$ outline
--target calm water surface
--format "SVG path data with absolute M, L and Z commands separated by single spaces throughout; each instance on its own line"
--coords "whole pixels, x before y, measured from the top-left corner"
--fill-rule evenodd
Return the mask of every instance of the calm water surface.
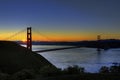
M 98 72 L 98 70 L 99 70 L 101 66 L 111 66 L 113 62 L 114 63 L 120 63 L 120 48 L 107 50 L 106 51 L 102 50 L 100 53 L 95 50 L 97 49 L 93 48 L 75 48 L 73 49 L 68 49 L 64 50 L 52 51 L 48 52 L 38 53 L 39 54 L 46 58 L 49 61 L 56 66 L 56 67 L 61 68 L 63 69 L 69 67 L 67 66 L 72 66 L 77 65 L 85 68 L 86 72 Z M 67 47 L 69 46 L 50 46 L 46 45 L 48 46 L 43 45 L 39 46 L 40 45 L 34 45 L 33 48 L 34 51 L 37 50 L 51 49 L 56 48 Z

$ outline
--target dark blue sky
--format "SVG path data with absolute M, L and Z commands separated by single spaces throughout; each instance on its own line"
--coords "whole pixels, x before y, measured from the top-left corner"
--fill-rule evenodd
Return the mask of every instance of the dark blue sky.
M 119 34 L 120 28 L 120 0 L 0 0 L 0 27 L 1 33 L 9 31 L 13 31 L 20 30 L 27 27 L 28 26 L 32 26 L 32 27 L 37 29 L 42 33 L 48 36 L 59 36 L 62 38 L 67 36 L 73 38 L 77 39 L 75 40 L 81 39 L 80 37 L 85 38 L 83 37 L 91 36 L 92 39 L 94 35 L 101 34 L 105 34 L 109 33 L 112 34 L 116 33 Z M 77 37 L 72 37 L 75 35 Z

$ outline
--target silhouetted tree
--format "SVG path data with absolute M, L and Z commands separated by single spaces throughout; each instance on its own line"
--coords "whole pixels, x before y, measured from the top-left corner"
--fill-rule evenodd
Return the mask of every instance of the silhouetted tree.
M 63 72 L 65 72 L 67 74 L 75 74 L 84 73 L 84 68 L 80 67 L 79 68 L 76 64 L 75 66 L 71 67 L 73 66 L 68 67 L 68 68 L 63 70 Z
M 109 73 L 109 68 L 105 66 L 101 67 L 102 68 L 98 71 L 101 73 Z
M 116 63 L 114 63 L 114 65 L 110 67 L 110 72 L 113 73 L 120 73 L 120 64 Z

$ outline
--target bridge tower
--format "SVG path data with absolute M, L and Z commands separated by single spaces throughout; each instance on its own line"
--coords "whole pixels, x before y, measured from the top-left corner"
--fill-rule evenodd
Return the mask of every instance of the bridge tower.
M 100 35 L 97 35 L 97 51 L 101 51 L 100 47 L 100 43 L 101 37 Z
M 99 35 L 97 35 L 97 39 L 98 41 L 101 40 L 101 36 Z
M 27 27 L 27 49 L 31 50 L 32 52 L 32 28 L 31 27 Z

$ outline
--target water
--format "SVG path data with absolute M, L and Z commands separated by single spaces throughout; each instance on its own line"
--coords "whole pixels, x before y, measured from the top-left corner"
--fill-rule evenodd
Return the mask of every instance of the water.
M 114 63 L 120 63 L 120 48 L 107 50 L 106 51 L 102 50 L 101 53 L 98 53 L 95 48 L 73 48 L 75 49 L 70 49 L 62 50 L 54 51 L 39 53 L 38 54 L 42 55 L 44 57 L 54 65 L 59 68 L 63 68 L 62 69 L 69 67 L 67 66 L 72 66 L 77 65 L 81 67 L 84 67 L 87 73 L 88 72 L 98 72 L 98 70 L 99 70 L 101 66 L 111 66 L 113 62 Z M 65 46 L 47 46 L 43 45 L 39 46 L 40 45 L 34 45 L 33 48 L 33 50 L 42 50 L 47 49 L 58 48 L 65 47 Z M 69 46 L 66 46 L 66 48 L 67 47 Z

